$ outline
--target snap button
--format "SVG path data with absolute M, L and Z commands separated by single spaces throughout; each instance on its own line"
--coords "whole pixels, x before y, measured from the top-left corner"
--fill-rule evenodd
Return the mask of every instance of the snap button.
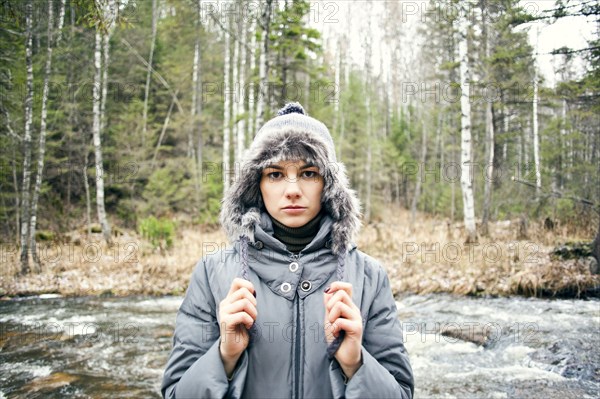
M 255 248 L 259 250 L 261 250 L 262 249 L 264 245 L 263 242 L 259 241 L 256 241 L 255 244 Z
M 286 282 L 282 284 L 280 288 L 282 292 L 286 293 L 290 291 L 291 289 L 291 284 Z
M 299 266 L 298 262 L 292 262 L 289 264 L 289 268 L 290 272 L 296 272 L 298 270 Z
M 301 289 L 305 292 L 309 292 L 312 287 L 312 283 L 310 281 L 306 280 L 301 283 Z

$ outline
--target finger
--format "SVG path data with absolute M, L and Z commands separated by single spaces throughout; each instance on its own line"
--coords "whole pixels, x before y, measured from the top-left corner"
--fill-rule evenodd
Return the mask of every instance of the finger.
M 237 325 L 244 325 L 249 330 L 254 323 L 254 319 L 247 313 L 242 311 L 237 313 L 227 315 L 221 322 L 225 326 L 225 330 L 230 333 L 235 331 Z
M 340 331 L 339 327 L 335 324 L 328 322 L 326 322 L 325 327 L 325 332 L 326 338 L 328 342 L 332 340 L 339 335 L 339 331 Z
M 245 287 L 250 293 L 254 293 L 255 291 L 253 285 L 250 281 L 240 278 L 235 278 L 232 282 L 228 295 L 228 296 L 232 294 L 234 292 L 243 287 Z
M 246 297 L 237 301 L 227 305 L 223 309 L 223 315 L 234 314 L 243 311 L 247 313 L 256 321 L 257 315 L 257 310 L 254 304 L 250 302 Z
M 348 297 L 352 297 L 353 289 L 352 284 L 350 283 L 339 281 L 335 281 L 327 288 L 329 288 L 329 292 L 327 293 L 334 293 L 337 291 L 342 290 L 346 292 L 350 296 Z
M 331 310 L 328 315 L 328 321 L 332 323 L 335 320 L 341 317 L 347 319 L 357 321 L 355 320 L 360 320 L 360 314 L 346 304 L 342 302 L 338 302 Z
M 229 304 L 230 304 L 241 299 L 247 299 L 256 306 L 257 302 L 255 296 L 253 295 L 253 291 L 248 290 L 246 287 L 242 287 L 230 294 L 224 299 L 224 303 Z
M 342 318 L 338 318 L 331 324 L 335 326 L 334 334 L 336 338 L 342 330 L 346 332 L 349 336 L 361 335 L 362 325 L 354 321 Z
M 326 308 L 329 312 L 330 311 L 336 303 L 341 302 L 346 304 L 352 308 L 358 309 L 358 308 L 353 302 L 351 298 L 346 291 L 342 290 L 335 292 L 329 299 L 326 303 Z

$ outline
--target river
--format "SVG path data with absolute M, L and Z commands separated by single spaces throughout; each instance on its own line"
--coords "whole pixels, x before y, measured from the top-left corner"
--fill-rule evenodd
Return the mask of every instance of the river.
M 600 398 L 600 300 L 555 300 L 516 298 L 468 298 L 445 295 L 401 297 L 398 302 L 399 314 L 403 324 L 405 342 L 415 374 L 415 398 Z M 68 298 L 47 295 L 38 297 L 0 301 L 0 398 L 158 398 L 162 373 L 171 345 L 171 337 L 176 313 L 182 297 Z M 459 328 L 469 333 L 485 332 L 489 338 L 483 347 L 439 333 L 448 328 Z

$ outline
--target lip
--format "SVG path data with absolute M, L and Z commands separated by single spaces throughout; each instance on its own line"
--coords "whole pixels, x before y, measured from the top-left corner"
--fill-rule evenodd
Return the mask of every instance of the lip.
M 295 206 L 289 206 L 282 208 L 282 211 L 288 214 L 299 214 L 303 212 L 308 208 L 305 207 L 297 206 L 293 205 Z

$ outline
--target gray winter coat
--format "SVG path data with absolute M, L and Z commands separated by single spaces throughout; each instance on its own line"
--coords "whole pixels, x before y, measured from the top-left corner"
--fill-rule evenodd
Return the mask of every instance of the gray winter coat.
M 219 352 L 219 333 L 218 304 L 226 297 L 233 279 L 241 276 L 240 259 L 240 240 L 231 248 L 203 258 L 197 265 L 184 300 L 177 315 L 173 349 L 165 371 L 162 390 L 164 398 L 343 398 L 411 398 L 413 391 L 413 375 L 403 343 L 401 327 L 386 271 L 374 260 L 351 245 L 345 258 L 345 280 L 353 285 L 353 301 L 360 308 L 363 320 L 362 366 L 346 384 L 343 373 L 335 358 L 328 359 L 324 330 L 323 290 L 336 280 L 336 257 L 332 250 L 331 232 L 334 222 L 328 215 L 323 218 L 320 230 L 311 243 L 297 255 L 290 253 L 283 244 L 274 238 L 270 218 L 263 212 L 255 228 L 253 239 L 247 249 L 248 267 L 247 278 L 256 288 L 258 317 L 255 323 L 256 329 L 249 346 L 239 360 L 231 380 L 227 378 Z

